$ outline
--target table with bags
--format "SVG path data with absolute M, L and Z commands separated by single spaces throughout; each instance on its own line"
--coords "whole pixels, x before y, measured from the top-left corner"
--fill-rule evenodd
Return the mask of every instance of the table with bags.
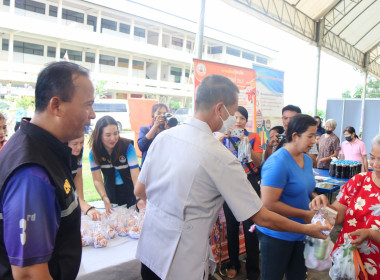
M 127 208 L 122 206 L 118 207 L 115 206 L 113 212 L 107 216 L 102 216 L 100 221 L 92 221 L 88 216 L 82 216 L 81 226 L 82 250 L 82 259 L 77 279 L 82 280 L 94 280 L 113 279 L 118 280 L 122 279 L 133 280 L 140 280 L 141 263 L 135 257 L 139 238 L 144 219 L 145 211 L 136 211 L 135 207 Z M 101 211 L 105 210 L 97 208 Z

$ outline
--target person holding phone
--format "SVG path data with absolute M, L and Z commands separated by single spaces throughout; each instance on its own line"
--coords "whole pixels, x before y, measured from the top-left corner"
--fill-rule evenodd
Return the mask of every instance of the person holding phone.
M 262 155 L 263 151 L 261 145 L 260 136 L 256 133 L 250 133 L 245 129 L 248 119 L 248 112 L 243 106 L 238 106 L 237 110 L 235 113 L 236 121 L 233 129 L 222 135 L 220 139 L 225 147 L 226 147 L 238 158 L 238 154 L 239 144 L 244 137 L 248 137 L 250 144 L 252 148 L 251 153 L 252 163 L 242 162 L 241 163 L 246 173 L 248 179 L 258 195 L 260 196 L 260 187 L 259 182 L 260 178 L 258 168 L 261 164 Z M 239 252 L 239 223 L 234 216 L 227 203 L 224 202 L 223 207 L 226 219 L 227 231 L 228 251 L 230 260 L 228 266 L 227 273 L 227 277 L 231 279 L 235 278 L 240 269 Z M 252 280 L 259 279 L 260 272 L 259 263 L 259 242 L 256 233 L 248 231 L 254 223 L 249 219 L 243 222 L 243 227 L 245 239 L 245 243 L 247 255 L 246 264 L 247 279 Z
M 279 141 L 280 141 L 285 138 L 284 133 L 285 131 L 283 127 L 281 126 L 274 126 L 276 127 L 272 127 L 269 132 L 269 138 L 270 138 L 267 144 L 267 146 L 264 155 L 264 161 L 271 155 L 275 147 L 278 145 Z
M 168 111 L 168 107 L 163 103 L 155 103 L 152 108 L 152 119 L 153 123 L 149 126 L 144 126 L 140 127 L 139 135 L 137 143 L 140 150 L 141 150 L 142 154 L 141 167 L 142 167 L 146 157 L 148 149 L 155 138 L 159 133 L 168 128 L 164 116 Z

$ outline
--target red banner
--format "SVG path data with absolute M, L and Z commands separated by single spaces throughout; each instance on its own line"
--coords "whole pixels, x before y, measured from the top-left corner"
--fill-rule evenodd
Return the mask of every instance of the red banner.
M 224 64 L 194 59 L 194 72 L 195 80 L 194 82 L 195 88 L 194 92 L 196 93 L 197 88 L 203 79 L 209 75 L 217 74 L 224 76 L 228 78 L 237 85 L 240 91 L 238 104 L 246 108 L 249 114 L 248 117 L 248 121 L 246 126 L 247 130 L 252 132 L 256 132 L 256 73 L 254 69 L 245 68 Z M 194 101 L 195 103 L 196 96 L 194 96 Z

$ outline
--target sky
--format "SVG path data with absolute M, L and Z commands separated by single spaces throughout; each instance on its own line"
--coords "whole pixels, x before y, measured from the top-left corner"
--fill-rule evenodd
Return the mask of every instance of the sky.
M 219 0 L 206 0 L 205 17 L 205 26 L 212 27 L 262 45 L 278 51 L 278 60 L 275 67 L 276 68 L 285 72 L 284 93 L 284 105 L 291 104 L 300 106 L 303 112 L 312 112 L 313 106 L 314 94 L 316 90 L 317 66 L 317 48 L 298 38 L 230 6 Z M 325 110 L 327 98 L 341 98 L 341 94 L 348 90 L 354 93 L 356 85 L 364 83 L 364 77 L 350 65 L 322 51 L 321 56 L 318 109 Z M 201 0 L 139 0 L 138 2 L 197 22 L 200 14 Z

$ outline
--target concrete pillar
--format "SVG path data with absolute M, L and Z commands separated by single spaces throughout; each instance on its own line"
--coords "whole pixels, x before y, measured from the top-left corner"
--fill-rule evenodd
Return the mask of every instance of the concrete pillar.
M 56 61 L 60 61 L 60 54 L 61 42 L 59 41 L 57 41 L 56 48 L 56 55 L 55 59 Z
M 58 3 L 57 18 L 57 24 L 61 24 L 62 20 L 62 6 L 63 6 L 62 4 L 63 0 L 59 0 Z
M 161 61 L 159 58 L 157 65 L 157 81 L 161 81 Z
M 184 36 L 183 43 L 183 50 L 181 51 L 186 52 L 187 37 L 186 33 Z
M 162 47 L 163 32 L 163 28 L 161 26 L 159 29 L 158 45 L 160 47 Z
M 135 23 L 134 19 L 131 20 L 130 31 L 130 39 L 133 40 L 134 40 L 134 31 Z
M 204 42 L 204 50 L 203 54 L 204 58 L 207 58 L 208 54 L 208 42 L 206 39 Z
M 185 75 L 186 67 L 184 64 L 182 67 L 181 79 L 181 83 L 184 84 L 185 82 L 186 76 Z
M 96 49 L 95 56 L 95 62 L 94 71 L 97 75 L 99 72 L 99 66 L 100 54 L 100 50 L 98 49 Z
M 128 75 L 129 79 L 132 79 L 133 77 L 133 56 L 131 55 L 129 55 Z
M 98 10 L 97 18 L 97 22 L 96 31 L 97 33 L 101 33 L 101 10 Z
M 9 37 L 8 54 L 8 63 L 9 65 L 8 70 L 11 71 L 12 71 L 13 63 L 14 46 L 14 33 L 10 33 Z
M 10 9 L 9 10 L 11 14 L 14 14 L 15 12 L 15 0 L 10 0 Z

